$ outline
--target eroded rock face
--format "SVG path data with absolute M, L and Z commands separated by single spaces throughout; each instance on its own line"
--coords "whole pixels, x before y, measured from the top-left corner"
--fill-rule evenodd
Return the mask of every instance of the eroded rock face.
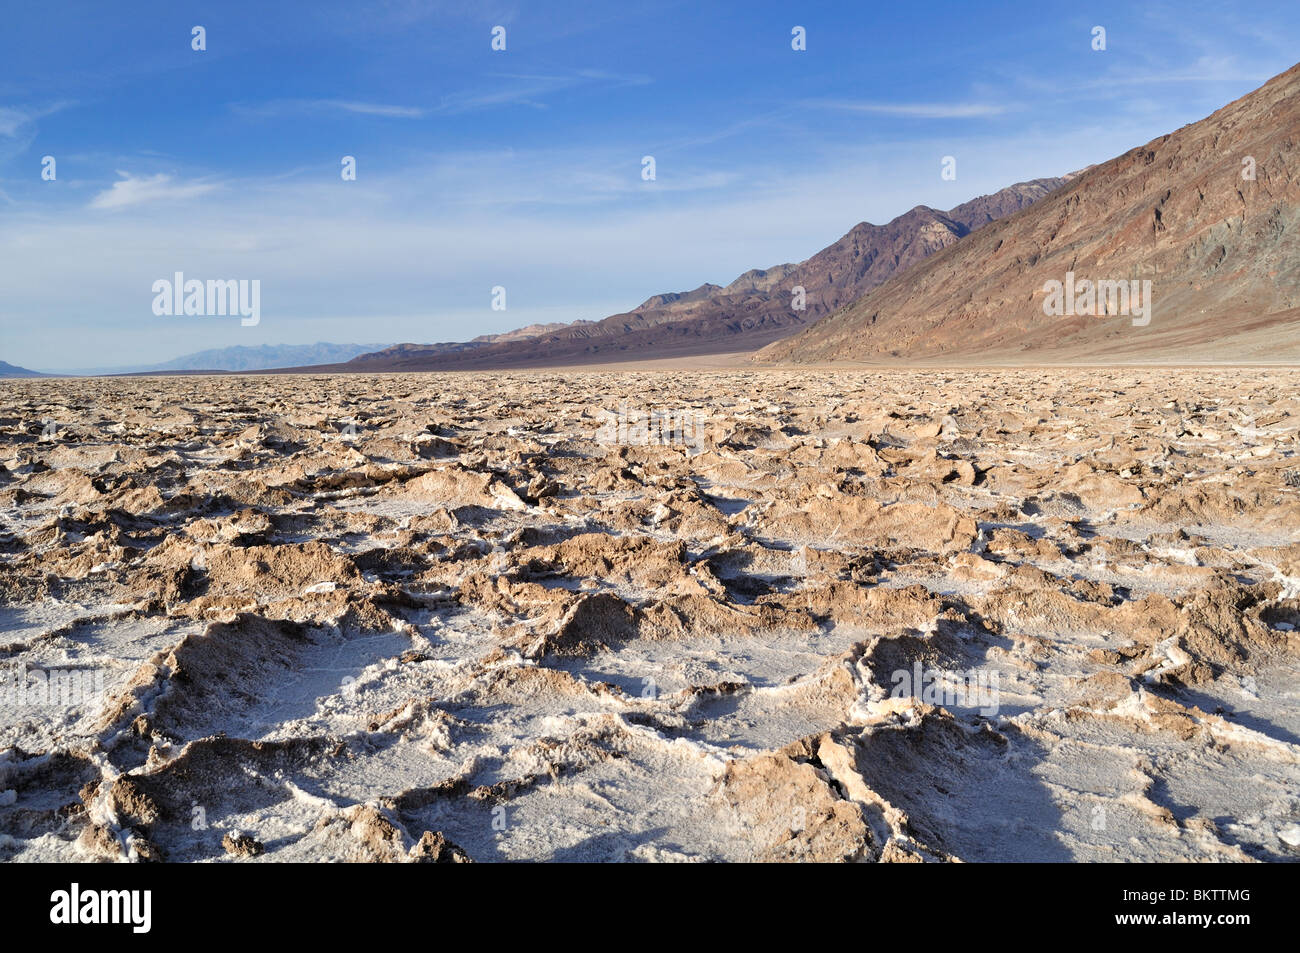
M 455 862 L 507 859 L 848 861 L 1294 859 L 1300 811 L 1300 712 L 1294 704 L 1300 612 L 1300 375 L 1287 371 L 1020 371 L 663 373 L 46 381 L 0 383 L 0 859 Z M 609 416 L 627 407 L 694 415 L 691 443 L 610 443 Z

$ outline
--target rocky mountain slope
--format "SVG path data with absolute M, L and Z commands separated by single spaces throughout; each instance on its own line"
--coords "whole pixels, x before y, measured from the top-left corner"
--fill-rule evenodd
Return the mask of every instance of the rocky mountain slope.
M 1300 357 L 1300 69 L 1299 65 L 1206 118 L 1095 167 L 1031 207 L 992 223 L 962 243 L 951 245 L 799 335 L 765 348 L 758 359 L 772 362 L 887 361 L 1107 361 L 1294 360 Z M 1141 315 L 1131 301 L 1128 314 L 1118 289 L 1089 299 L 1084 282 L 1124 282 L 1130 290 L 1149 291 L 1151 310 Z M 1073 306 L 1058 316 L 1053 295 L 1073 282 L 1078 287 Z

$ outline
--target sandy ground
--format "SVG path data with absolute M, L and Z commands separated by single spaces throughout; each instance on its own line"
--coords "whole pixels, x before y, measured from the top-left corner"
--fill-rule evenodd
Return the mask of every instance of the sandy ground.
M 755 371 L 697 368 L 668 371 L 449 375 L 0 381 L 0 860 L 932 860 L 1296 860 L 1300 852 L 1300 371 L 1272 369 Z

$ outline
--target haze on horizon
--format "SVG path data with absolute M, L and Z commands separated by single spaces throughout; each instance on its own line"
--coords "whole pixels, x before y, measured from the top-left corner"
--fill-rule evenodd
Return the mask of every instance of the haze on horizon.
M 1246 14 L 1203 2 L 1132 9 L 1127 4 L 1001 3 L 977 12 L 957 3 L 871 13 L 841 2 L 810 12 L 779 4 L 623 4 L 616 11 L 560 2 L 539 10 L 489 3 L 471 12 L 449 3 L 321 4 L 288 12 L 237 1 L 204 11 L 151 2 L 122 11 L 79 2 L 8 11 L 0 53 L 10 67 L 0 85 L 1 361 L 43 370 L 154 363 L 208 348 L 318 342 L 464 340 L 537 322 L 592 320 L 633 307 L 652 294 L 728 282 L 747 269 L 802 260 L 863 220 L 882 223 L 920 203 L 943 209 L 1018 181 L 1080 169 L 1202 118 L 1293 64 L 1300 41 L 1300 9 L 1284 1 L 1254 4 Z M 247 328 L 236 318 L 155 316 L 151 285 L 180 271 L 199 279 L 259 279 L 262 320 Z M 1089 47 L 1094 25 L 1106 27 L 1107 50 Z M 339 177 L 343 156 L 356 157 L 356 181 Z M 956 180 L 940 178 L 942 157 L 956 157 Z M 807 50 L 790 49 L 795 25 L 806 29 Z M 496 286 L 507 288 L 507 310 L 490 308 Z M 506 30 L 506 50 L 491 50 L 492 27 Z M 191 49 L 193 26 L 205 27 L 206 50 Z M 42 179 L 43 157 L 56 159 L 56 179 Z M 655 158 L 655 181 L 641 178 L 646 155 Z

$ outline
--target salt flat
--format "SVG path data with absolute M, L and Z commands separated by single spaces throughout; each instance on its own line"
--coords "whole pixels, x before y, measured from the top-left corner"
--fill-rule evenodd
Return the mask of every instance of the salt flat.
M 1011 368 L 978 370 L 687 370 L 2 381 L 0 397 L 0 860 L 773 860 L 1280 860 L 1300 857 L 1300 372 L 1262 368 Z

